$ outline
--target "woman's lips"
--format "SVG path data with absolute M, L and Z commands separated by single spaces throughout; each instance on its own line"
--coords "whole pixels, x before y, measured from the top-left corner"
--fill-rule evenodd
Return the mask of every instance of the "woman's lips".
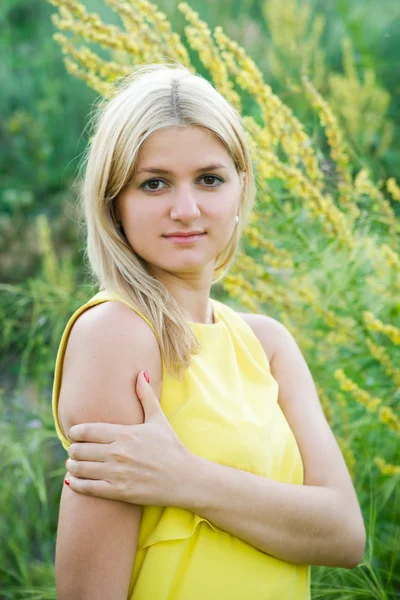
M 203 234 L 198 234 L 187 236 L 165 236 L 166 239 L 173 242 L 181 245 L 185 245 L 190 244 L 195 242 L 207 234 L 205 233 L 201 233 Z

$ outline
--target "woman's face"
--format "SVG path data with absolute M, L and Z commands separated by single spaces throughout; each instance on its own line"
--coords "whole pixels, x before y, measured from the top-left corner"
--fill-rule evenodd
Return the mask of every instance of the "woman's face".
M 211 279 L 214 267 L 214 259 L 227 245 L 234 231 L 244 177 L 244 173 L 239 174 L 223 143 L 207 129 L 196 126 L 187 126 L 159 130 L 151 135 L 140 148 L 132 181 L 119 195 L 116 201 L 116 215 L 121 220 L 129 245 L 147 262 L 149 271 L 156 277 L 164 272 L 181 274 L 202 275 L 208 273 Z M 184 244 L 165 237 L 173 232 L 187 232 L 198 229 L 204 234 Z

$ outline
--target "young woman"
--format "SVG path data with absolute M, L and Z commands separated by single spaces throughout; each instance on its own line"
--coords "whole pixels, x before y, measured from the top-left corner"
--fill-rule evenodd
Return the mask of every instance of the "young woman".
M 310 564 L 352 568 L 362 560 L 366 532 L 357 499 L 346 465 L 323 413 L 310 372 L 294 338 L 280 322 L 266 315 L 240 313 L 210 297 L 211 286 L 229 270 L 256 195 L 252 165 L 240 116 L 209 82 L 179 65 L 145 65 L 121 82 L 114 96 L 99 107 L 85 166 L 83 193 L 89 263 L 100 291 L 73 314 L 65 328 L 57 357 L 53 394 L 53 410 L 57 432 L 69 456 L 61 500 L 56 552 L 57 600 L 244 600 L 305 600 L 310 598 Z

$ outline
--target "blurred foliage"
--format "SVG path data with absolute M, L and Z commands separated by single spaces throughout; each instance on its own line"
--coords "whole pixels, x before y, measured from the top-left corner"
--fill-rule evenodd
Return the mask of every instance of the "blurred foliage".
M 213 290 L 213 295 L 235 308 L 271 314 L 291 329 L 311 369 L 324 412 L 343 453 L 359 497 L 369 538 L 363 564 L 352 570 L 312 567 L 312 598 L 400 598 L 399 522 L 399 357 L 400 335 L 399 182 L 400 150 L 397 144 L 400 118 L 399 36 L 400 8 L 398 1 L 385 0 L 385 10 L 373 0 L 340 1 L 246 0 L 241 3 L 190 3 L 197 15 L 186 5 L 160 0 L 157 7 L 166 14 L 165 22 L 146 0 L 131 0 L 137 50 L 111 48 L 123 28 L 121 2 L 87 0 L 86 9 L 99 14 L 103 23 L 112 26 L 102 48 L 92 38 L 84 49 L 79 45 L 90 36 L 90 28 L 71 32 L 68 10 L 57 22 L 67 21 L 52 39 L 56 10 L 41 0 L 4 0 L 0 8 L 5 52 L 0 67 L 5 89 L 0 98 L 0 328 L 0 467 L 5 483 L 0 492 L 0 536 L 8 542 L 0 547 L 0 598 L 55 598 L 53 560 L 64 453 L 55 435 L 50 405 L 54 361 L 61 335 L 69 316 L 96 291 L 86 285 L 82 258 L 82 240 L 77 225 L 74 182 L 78 161 L 85 144 L 85 120 L 98 95 L 112 90 L 112 78 L 145 58 L 155 60 L 159 51 L 175 54 L 209 79 L 243 112 L 256 169 L 259 197 L 232 271 Z M 178 36 L 160 42 L 159 22 L 168 23 Z M 149 45 L 144 34 L 153 34 Z

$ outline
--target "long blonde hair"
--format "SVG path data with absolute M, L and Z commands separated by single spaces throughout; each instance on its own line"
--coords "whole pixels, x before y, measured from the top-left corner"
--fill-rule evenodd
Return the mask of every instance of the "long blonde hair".
M 119 193 L 131 180 L 140 146 L 153 133 L 162 128 L 189 125 L 201 126 L 213 132 L 224 144 L 235 164 L 237 171 L 246 173 L 238 210 L 239 222 L 227 247 L 216 258 L 213 283 L 219 281 L 228 271 L 239 243 L 241 233 L 246 224 L 254 203 L 256 191 L 251 158 L 240 113 L 202 76 L 194 74 L 179 63 L 169 64 L 146 64 L 134 69 L 130 75 L 117 81 L 112 96 L 101 99 L 91 116 L 93 133 L 81 165 L 81 183 L 80 200 L 84 224 L 87 229 L 86 257 L 89 263 L 89 273 L 95 285 L 123 298 L 147 317 L 154 328 L 167 372 L 180 379 L 190 364 L 191 355 L 199 353 L 199 343 L 192 329 L 185 319 L 179 305 L 161 282 L 148 273 L 143 259 L 135 253 L 118 226 L 115 211 L 115 201 Z

